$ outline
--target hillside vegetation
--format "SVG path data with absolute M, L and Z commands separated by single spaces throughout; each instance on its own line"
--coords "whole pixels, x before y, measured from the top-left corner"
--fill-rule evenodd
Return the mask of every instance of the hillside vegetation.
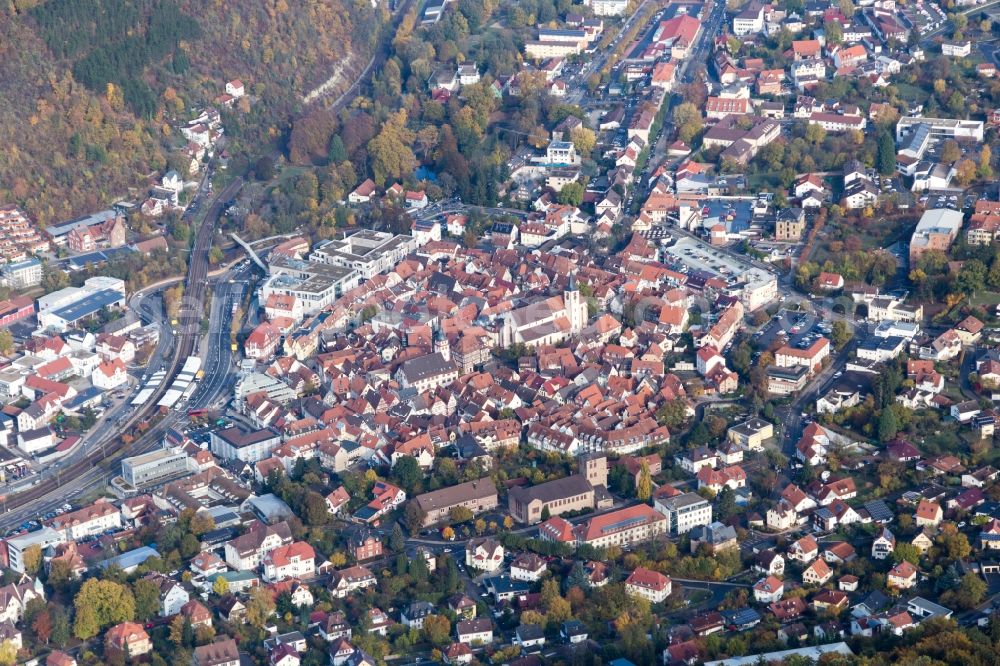
M 170 154 L 184 143 L 177 129 L 193 108 L 210 102 L 223 92 L 226 80 L 243 79 L 249 97 L 224 116 L 231 152 L 258 152 L 264 143 L 282 138 L 293 114 L 300 112 L 303 98 L 322 85 L 330 96 L 345 88 L 370 55 L 380 21 L 366 0 L 139 0 L 15 0 L 0 7 L 0 62 L 4 63 L 0 89 L 0 200 L 18 202 L 43 224 L 90 212 L 117 199 L 141 196 L 151 177 L 168 166 Z

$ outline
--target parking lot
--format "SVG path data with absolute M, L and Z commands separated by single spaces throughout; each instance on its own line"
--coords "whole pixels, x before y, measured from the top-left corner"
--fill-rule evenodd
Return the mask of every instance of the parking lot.
M 926 35 L 936 30 L 944 24 L 946 17 L 942 10 L 932 3 L 918 2 L 911 6 L 903 7 L 901 11 L 915 28 L 921 36 Z
M 806 348 L 815 341 L 818 337 L 829 334 L 831 327 L 829 323 L 812 313 L 796 312 L 782 309 L 759 331 L 753 335 L 754 345 L 761 349 L 767 349 L 785 344 L 802 349 Z
M 687 237 L 680 237 L 675 244 L 663 249 L 667 260 L 672 259 L 692 269 L 707 272 L 721 277 L 732 282 L 738 278 L 746 278 L 747 273 L 761 270 L 745 262 L 740 261 L 733 256 L 704 243 Z
M 961 206 L 971 207 L 975 205 L 975 197 L 968 197 L 968 203 L 965 196 L 956 194 L 925 194 L 919 198 L 919 202 L 927 208 L 947 208 L 958 211 Z

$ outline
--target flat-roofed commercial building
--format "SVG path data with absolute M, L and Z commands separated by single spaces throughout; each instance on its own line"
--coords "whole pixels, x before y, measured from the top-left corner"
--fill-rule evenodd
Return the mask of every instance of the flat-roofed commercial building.
M 42 529 L 6 539 L 2 542 L 4 546 L 0 551 L 0 563 L 19 573 L 25 573 L 25 568 L 23 558 L 24 551 L 36 544 L 43 551 L 50 546 L 58 545 L 67 542 L 63 531 L 53 529 L 49 527 L 43 527 Z
M 942 208 L 925 211 L 918 223 L 911 238 L 909 254 L 911 265 L 915 265 L 922 255 L 929 251 L 935 251 L 947 252 L 959 233 L 963 223 L 963 216 L 962 212 Z
M 179 447 L 170 447 L 123 459 L 122 464 L 122 477 L 127 483 L 136 488 L 155 485 L 179 476 L 196 471 L 193 460 Z
M 808 369 L 804 366 L 799 365 L 797 366 L 783 367 L 773 366 L 767 367 L 767 375 L 768 381 L 767 388 L 769 394 L 776 395 L 788 395 L 803 389 L 810 374 Z
M 370 279 L 376 275 L 391 270 L 404 258 L 419 247 L 415 238 L 405 235 L 398 235 L 370 230 L 361 230 L 349 235 L 345 234 L 317 245 L 309 257 L 310 261 L 353 269 L 364 279 Z
M 981 143 L 984 139 L 984 122 L 975 120 L 933 118 L 917 117 L 905 117 L 898 120 L 896 130 L 896 137 L 897 143 L 901 142 L 920 125 L 925 125 L 929 134 L 947 138 L 976 140 Z
M 683 534 L 697 526 L 712 524 L 712 504 L 696 493 L 684 493 L 668 498 L 657 498 L 654 503 L 654 508 L 667 518 L 669 532 L 673 535 Z
M 748 450 L 755 451 L 763 450 L 763 441 L 774 437 L 774 427 L 770 422 L 757 418 L 752 418 L 746 422 L 730 427 L 727 434 L 728 440 Z
M 236 427 L 232 427 L 211 433 L 211 452 L 223 459 L 231 459 L 235 458 L 247 462 L 256 462 L 267 458 L 282 443 L 280 434 L 270 429 L 251 431 Z
M 260 299 L 266 303 L 272 294 L 295 297 L 302 306 L 303 315 L 310 316 L 320 311 L 332 304 L 346 292 L 359 285 L 362 277 L 353 269 L 340 265 L 301 260 L 288 257 L 275 257 L 269 264 L 270 277 L 261 287 Z

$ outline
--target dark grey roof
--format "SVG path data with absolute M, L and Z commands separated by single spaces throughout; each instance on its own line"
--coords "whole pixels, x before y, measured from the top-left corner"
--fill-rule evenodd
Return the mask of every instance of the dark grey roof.
M 703 541 L 710 544 L 716 544 L 736 539 L 737 537 L 735 530 L 732 526 L 723 524 L 719 522 L 715 522 L 709 525 L 698 525 L 689 532 L 691 541 Z
M 592 491 L 592 486 L 583 475 L 574 475 L 543 483 L 529 488 L 517 487 L 512 488 L 509 493 L 513 499 L 524 504 L 539 500 L 545 503 L 555 500 L 584 494 Z
M 723 615 L 726 619 L 728 623 L 737 627 L 743 627 L 758 624 L 761 620 L 761 616 L 757 611 L 751 608 L 744 608 L 727 611 L 723 611 Z
M 892 520 L 894 515 L 888 506 L 883 500 L 877 499 L 865 503 L 863 506 L 867 510 L 873 521 L 878 522 L 888 522 Z
M 401 370 L 407 381 L 411 383 L 424 379 L 447 373 L 456 369 L 455 364 L 443 357 L 440 352 L 430 354 L 409 360 L 402 364 Z
M 405 614 L 408 619 L 413 619 L 426 617 L 434 613 L 435 606 L 426 601 L 417 601 L 410 604 L 406 609 Z
M 522 641 L 544 639 L 544 632 L 539 625 L 531 624 L 523 624 L 517 627 L 516 632 L 518 639 Z

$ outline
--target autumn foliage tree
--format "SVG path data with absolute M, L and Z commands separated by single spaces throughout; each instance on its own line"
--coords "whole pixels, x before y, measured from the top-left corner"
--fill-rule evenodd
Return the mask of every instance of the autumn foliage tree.
M 424 619 L 423 632 L 427 641 L 436 646 L 442 646 L 450 641 L 451 624 L 447 617 L 443 615 L 431 615 Z
M 390 179 L 400 179 L 409 174 L 416 168 L 417 163 L 411 147 L 415 138 L 414 133 L 406 127 L 407 115 L 405 110 L 400 110 L 388 116 L 377 135 L 367 144 L 374 181 L 380 186 L 384 186 Z
M 109 580 L 89 579 L 83 585 L 74 599 L 75 617 L 74 633 L 80 640 L 86 640 L 98 634 L 103 628 L 133 619 L 135 615 L 135 600 L 129 586 Z
M 652 494 L 652 480 L 648 463 L 643 460 L 641 467 L 636 486 L 637 498 L 641 501 L 645 502 L 649 500 Z
M 263 588 L 258 587 L 251 591 L 249 599 L 246 604 L 246 614 L 248 622 L 253 626 L 258 628 L 262 628 L 268 619 L 274 612 L 276 607 L 270 592 Z
M 41 612 L 37 615 L 32 623 L 32 630 L 35 634 L 38 640 L 48 645 L 51 637 L 53 628 L 51 615 L 47 609 Z
M 331 140 L 338 128 L 335 116 L 329 109 L 317 107 L 294 121 L 288 144 L 290 162 L 297 164 L 309 164 L 329 155 Z M 341 150 L 344 145 L 340 142 Z

